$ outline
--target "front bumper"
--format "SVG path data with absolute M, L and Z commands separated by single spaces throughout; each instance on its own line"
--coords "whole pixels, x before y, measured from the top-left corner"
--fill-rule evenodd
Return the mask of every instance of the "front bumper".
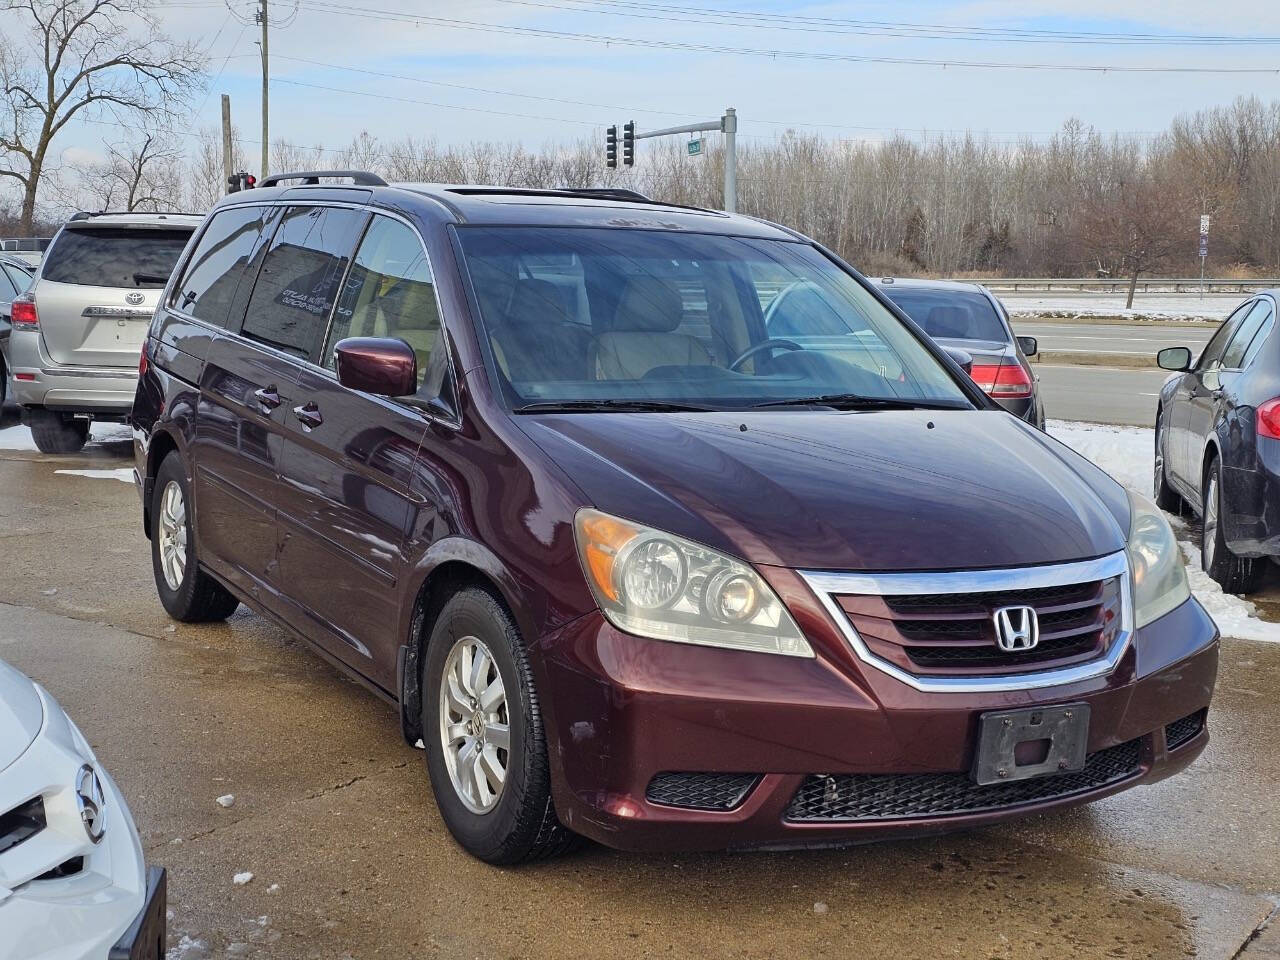
M 20 757 L 0 772 L 0 811 L 9 810 L 37 795 L 43 797 L 46 827 L 0 855 L 0 960 L 103 960 L 123 938 L 151 900 L 140 841 L 124 797 L 56 702 L 42 690 L 46 718 L 39 736 Z M 107 828 L 98 843 L 91 842 L 80 819 L 74 787 L 77 772 L 85 762 L 94 767 L 102 784 Z M 159 910 L 162 938 L 164 910 Z
M 111 417 L 126 415 L 132 406 L 138 382 L 137 372 L 134 368 L 88 367 L 60 364 L 48 356 L 38 331 L 14 330 L 10 338 L 10 367 L 15 402 L 24 407 L 43 407 L 68 412 L 88 413 Z
M 542 644 L 554 796 L 558 814 L 568 827 L 608 846 L 639 850 L 751 848 L 843 844 L 971 827 L 1088 801 L 1174 774 L 1195 759 L 1209 739 L 1203 726 L 1172 750 L 1166 744 L 1165 727 L 1208 708 L 1218 668 L 1218 631 L 1194 598 L 1139 631 L 1113 672 L 1060 687 L 983 693 L 923 692 L 857 662 L 816 605 L 797 592 L 785 598 L 818 654 L 812 661 L 644 640 L 619 632 L 596 613 L 579 619 Z M 1014 802 L 974 812 L 833 821 L 798 819 L 792 801 L 818 777 L 840 782 L 841 775 L 938 775 L 951 782 L 971 769 L 979 715 L 987 711 L 1075 702 L 1088 702 L 1091 712 L 1087 753 L 1106 757 L 1113 747 L 1134 751 L 1132 765 L 1123 775 L 1061 795 Z M 732 810 L 690 809 L 652 802 L 647 794 L 655 777 L 674 771 L 752 775 L 751 784 Z

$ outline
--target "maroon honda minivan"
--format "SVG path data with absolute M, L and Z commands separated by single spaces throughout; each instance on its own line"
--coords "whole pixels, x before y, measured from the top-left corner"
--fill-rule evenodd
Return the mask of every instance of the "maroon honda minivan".
M 179 621 L 220 621 L 242 603 L 298 635 L 397 707 L 407 742 L 422 741 L 436 805 L 459 844 L 493 864 L 559 852 L 578 835 L 624 849 L 696 849 L 838 844 L 966 827 L 1089 801 L 1178 772 L 1202 752 L 1219 654 L 1216 627 L 1189 592 L 1178 546 L 1162 513 L 1071 451 L 993 404 L 952 359 L 849 265 L 796 232 L 751 218 L 656 203 L 626 191 L 550 191 L 387 183 L 369 173 L 278 175 L 218 203 L 183 254 L 150 327 L 132 419 L 144 518 L 161 603 Z

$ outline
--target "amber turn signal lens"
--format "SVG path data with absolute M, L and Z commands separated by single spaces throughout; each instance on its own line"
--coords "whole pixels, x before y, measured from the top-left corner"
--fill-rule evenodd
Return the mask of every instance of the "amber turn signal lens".
M 636 528 L 620 520 L 594 511 L 584 510 L 579 513 L 577 520 L 579 540 L 589 573 L 597 590 L 611 601 L 618 603 L 620 599 L 614 575 L 614 567 L 618 552 L 639 533 Z

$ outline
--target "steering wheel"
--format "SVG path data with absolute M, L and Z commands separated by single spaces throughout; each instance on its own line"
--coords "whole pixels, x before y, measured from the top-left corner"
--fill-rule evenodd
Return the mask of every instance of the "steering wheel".
M 748 359 L 762 352 L 775 349 L 783 349 L 793 351 L 805 350 L 803 346 L 789 339 L 777 338 L 769 338 L 748 348 L 736 357 L 728 366 L 728 370 L 735 371 Z

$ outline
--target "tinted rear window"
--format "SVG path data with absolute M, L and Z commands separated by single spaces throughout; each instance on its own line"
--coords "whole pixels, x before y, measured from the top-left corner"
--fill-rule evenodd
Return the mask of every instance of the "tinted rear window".
M 86 285 L 135 288 L 158 288 L 164 286 L 191 234 L 191 230 L 147 230 L 107 228 L 65 229 L 46 255 L 42 269 L 42 278 L 53 282 Z
M 932 337 L 940 339 L 952 339 L 1008 342 L 1008 337 L 1003 324 L 990 301 L 981 293 L 959 290 L 892 288 L 885 286 L 881 290 Z

